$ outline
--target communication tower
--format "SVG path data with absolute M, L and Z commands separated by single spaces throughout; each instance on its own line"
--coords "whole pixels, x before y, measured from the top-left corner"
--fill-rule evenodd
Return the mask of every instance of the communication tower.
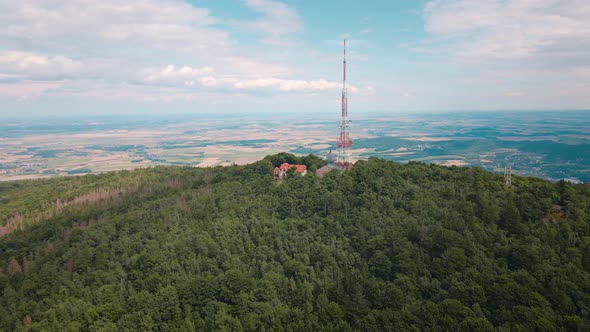
M 350 135 L 349 129 L 351 122 L 348 118 L 348 100 L 347 96 L 346 73 L 346 40 L 344 40 L 343 74 L 342 98 L 341 101 L 341 111 L 340 134 L 337 142 L 338 152 L 336 163 L 337 167 L 343 170 L 349 170 L 352 166 L 350 147 L 352 146 L 353 141 Z
M 510 166 L 509 164 L 505 166 L 505 170 L 504 174 L 505 182 L 507 186 L 511 186 L 512 184 L 512 177 L 511 164 Z

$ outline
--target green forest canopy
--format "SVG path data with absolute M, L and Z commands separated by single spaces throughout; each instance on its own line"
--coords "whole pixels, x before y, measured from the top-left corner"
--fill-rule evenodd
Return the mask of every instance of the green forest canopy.
M 413 162 L 403 165 L 374 158 L 357 162 L 350 172 L 333 171 L 320 179 L 310 172 L 305 176 L 294 175 L 281 182 L 273 180 L 273 167 L 283 162 L 306 163 L 311 171 L 325 164 L 319 158 L 278 154 L 247 166 L 200 168 L 165 166 L 95 175 L 0 183 L 0 317 L 0 330 L 68 331 L 201 330 L 239 331 L 456 330 L 466 331 L 521 330 L 587 330 L 590 326 L 590 186 L 515 176 L 513 188 L 505 187 L 502 176 L 474 168 L 444 167 Z

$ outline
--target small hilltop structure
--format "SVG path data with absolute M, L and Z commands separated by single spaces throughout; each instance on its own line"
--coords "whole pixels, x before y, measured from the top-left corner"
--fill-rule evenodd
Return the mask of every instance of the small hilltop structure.
M 294 169 L 294 173 L 298 174 L 303 175 L 303 176 L 307 174 L 307 167 L 306 165 L 298 164 L 291 164 L 284 162 L 286 163 L 282 163 L 279 167 L 275 167 L 274 169 L 274 173 L 275 179 L 280 180 L 286 178 L 287 174 L 287 173 L 290 169 Z

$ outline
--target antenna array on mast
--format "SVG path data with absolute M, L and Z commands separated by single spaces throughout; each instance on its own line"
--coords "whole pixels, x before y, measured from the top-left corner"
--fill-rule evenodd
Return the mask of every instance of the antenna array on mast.
M 506 185 L 510 187 L 512 184 L 512 174 L 511 165 L 506 165 L 505 168 L 504 176 Z
M 347 96 L 346 73 L 346 40 L 344 40 L 343 69 L 343 84 L 342 88 L 341 111 L 340 134 L 337 143 L 338 148 L 337 165 L 340 169 L 347 170 L 352 167 L 351 155 L 350 148 L 353 142 L 350 136 L 349 128 L 351 122 L 348 118 L 348 100 Z

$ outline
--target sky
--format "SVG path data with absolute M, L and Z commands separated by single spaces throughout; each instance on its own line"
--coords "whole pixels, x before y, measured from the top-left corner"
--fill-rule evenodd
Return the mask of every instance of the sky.
M 220 113 L 339 113 L 342 73 L 342 41 L 347 38 L 349 101 L 349 113 L 385 112 L 533 110 L 590 109 L 590 0 L 340 0 L 308 0 L 286 1 L 262 0 L 146 0 L 130 1 L 108 0 L 0 0 L 0 115 Z

